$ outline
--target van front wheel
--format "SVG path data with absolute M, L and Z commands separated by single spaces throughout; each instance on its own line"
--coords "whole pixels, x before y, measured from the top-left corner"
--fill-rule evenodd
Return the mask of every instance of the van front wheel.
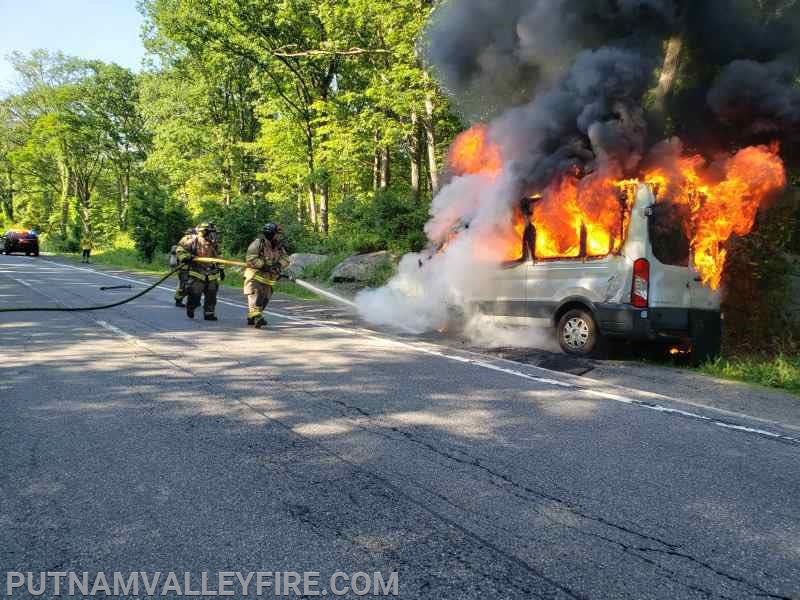
M 580 309 L 573 309 L 566 312 L 559 321 L 557 329 L 559 344 L 565 353 L 576 356 L 587 356 L 592 354 L 598 346 L 600 335 L 595 321 L 590 312 Z

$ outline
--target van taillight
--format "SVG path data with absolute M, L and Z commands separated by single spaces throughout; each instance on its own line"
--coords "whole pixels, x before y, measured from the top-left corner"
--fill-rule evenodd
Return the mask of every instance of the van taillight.
M 633 279 L 631 294 L 631 304 L 637 308 L 648 308 L 648 299 L 650 270 L 649 262 L 645 259 L 639 259 L 634 262 Z

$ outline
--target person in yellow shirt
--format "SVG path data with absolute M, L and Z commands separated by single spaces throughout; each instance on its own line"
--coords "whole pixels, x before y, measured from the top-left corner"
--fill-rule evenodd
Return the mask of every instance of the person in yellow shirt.
M 81 240 L 80 244 L 82 252 L 82 263 L 88 264 L 91 252 L 93 248 L 93 242 L 90 234 L 86 233 Z

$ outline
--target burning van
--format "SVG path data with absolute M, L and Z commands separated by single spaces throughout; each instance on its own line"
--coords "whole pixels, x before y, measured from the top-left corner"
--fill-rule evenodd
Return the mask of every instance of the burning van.
M 585 356 L 594 353 L 605 337 L 634 341 L 660 341 L 691 346 L 695 359 L 706 359 L 719 353 L 721 334 L 720 293 L 705 280 L 694 266 L 689 236 L 674 225 L 678 217 L 672 213 L 681 206 L 670 203 L 658 203 L 652 184 L 628 182 L 618 194 L 617 223 L 612 227 L 592 227 L 583 222 L 561 222 L 554 232 L 537 225 L 537 214 L 548 209 L 539 197 L 525 199 L 520 208 L 523 221 L 520 258 L 504 262 L 494 275 L 494 280 L 474 300 L 483 312 L 499 316 L 545 318 L 554 324 L 561 348 L 568 354 Z
M 764 8 L 758 19 L 750 2 L 444 2 L 432 15 L 422 47 L 432 72 L 465 119 L 484 118 L 456 136 L 447 153 L 445 170 L 430 184 L 435 190 L 425 231 L 429 244 L 423 253 L 403 256 L 396 275 L 383 289 L 361 293 L 356 301 L 365 320 L 417 332 L 437 330 L 451 323 L 450 315 L 471 317 L 475 303 L 490 314 L 548 318 L 554 323 L 564 351 L 582 356 L 594 352 L 604 338 L 686 342 L 700 359 L 716 354 L 720 344 L 720 297 L 729 251 L 758 225 L 758 217 L 786 187 L 787 177 L 780 146 L 797 132 L 798 19 L 794 8 Z M 723 23 L 732 35 L 708 35 Z

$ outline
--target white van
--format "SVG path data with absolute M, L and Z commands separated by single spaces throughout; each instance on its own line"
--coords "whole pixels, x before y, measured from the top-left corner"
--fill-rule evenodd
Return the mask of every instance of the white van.
M 537 259 L 532 251 L 525 252 L 523 258 L 501 268 L 487 289 L 487 297 L 473 298 L 484 312 L 498 316 L 546 318 L 554 324 L 561 348 L 568 354 L 586 356 L 597 352 L 606 337 L 632 341 L 661 341 L 691 348 L 694 360 L 705 360 L 718 354 L 721 340 L 720 294 L 702 283 L 699 274 L 691 265 L 689 240 L 675 229 L 674 220 L 663 227 L 667 204 L 657 204 L 652 189 L 643 183 L 631 192 L 637 194 L 631 212 L 627 236 L 618 253 L 599 258 L 582 257 L 551 259 Z

